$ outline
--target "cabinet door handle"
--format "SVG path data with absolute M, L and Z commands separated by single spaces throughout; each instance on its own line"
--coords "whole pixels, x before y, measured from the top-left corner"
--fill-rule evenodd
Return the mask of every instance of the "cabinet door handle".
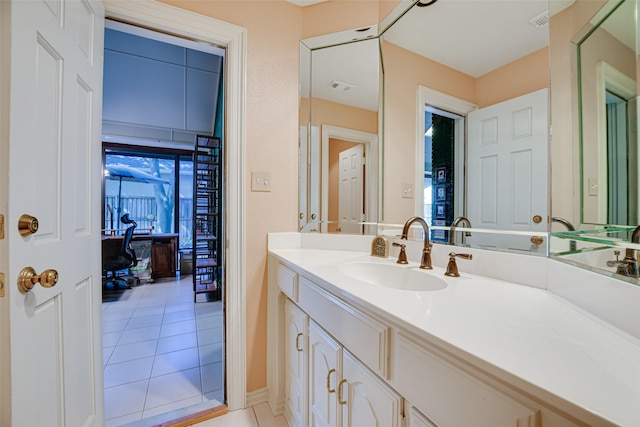
M 331 374 L 336 372 L 335 369 L 331 369 L 328 371 L 327 378 L 327 389 L 328 393 L 333 393 L 337 390 L 334 389 L 331 389 L 330 382 Z
M 340 405 L 344 405 L 348 403 L 347 402 L 346 400 L 343 400 L 343 392 L 342 394 L 343 389 L 342 385 L 348 381 L 346 379 L 342 379 L 339 384 L 338 387 L 338 402 Z
M 303 348 L 300 348 L 299 343 L 299 339 L 302 335 L 303 337 L 303 333 L 298 333 L 296 337 L 296 349 L 298 352 L 302 352 L 303 350 Z

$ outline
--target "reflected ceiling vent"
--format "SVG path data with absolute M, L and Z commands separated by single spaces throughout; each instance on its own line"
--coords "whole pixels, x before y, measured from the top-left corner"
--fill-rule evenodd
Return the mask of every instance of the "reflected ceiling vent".
M 330 88 L 336 90 L 346 92 L 355 87 L 355 86 L 350 84 L 334 80 L 329 85 Z
M 541 14 L 529 20 L 529 23 L 539 29 L 542 28 L 546 27 L 549 23 L 549 15 L 548 11 L 546 11 Z

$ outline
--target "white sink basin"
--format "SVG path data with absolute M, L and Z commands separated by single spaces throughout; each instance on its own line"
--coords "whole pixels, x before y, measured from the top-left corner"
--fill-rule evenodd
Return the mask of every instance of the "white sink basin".
M 419 292 L 424 292 L 440 290 L 447 287 L 445 280 L 430 273 L 414 267 L 409 267 L 396 264 L 388 264 L 368 262 L 354 262 L 352 263 L 343 263 L 338 266 L 339 270 L 346 275 L 359 280 L 375 285 L 401 290 Z

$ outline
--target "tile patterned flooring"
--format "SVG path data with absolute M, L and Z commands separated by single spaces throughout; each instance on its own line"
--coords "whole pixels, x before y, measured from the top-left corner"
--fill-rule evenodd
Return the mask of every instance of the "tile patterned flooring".
M 267 403 L 263 403 L 244 410 L 234 411 L 219 417 L 195 424 L 194 427 L 289 427 L 288 423 L 282 415 L 274 417 Z
M 223 307 L 221 301 L 193 303 L 192 279 L 190 275 L 181 279 L 162 281 L 136 287 L 125 292 L 118 301 L 103 302 L 103 333 L 105 408 L 106 427 L 118 426 L 181 408 L 210 401 L 214 407 L 224 401 Z

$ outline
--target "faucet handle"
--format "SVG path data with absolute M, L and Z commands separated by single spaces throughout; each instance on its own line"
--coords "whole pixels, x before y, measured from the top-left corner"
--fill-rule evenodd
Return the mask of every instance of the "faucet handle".
M 457 253 L 451 252 L 449 255 L 449 261 L 446 270 L 445 275 L 451 277 L 460 277 L 457 266 L 456 261 L 456 256 L 463 259 L 472 260 L 472 254 L 464 253 Z
M 433 269 L 432 265 L 431 254 L 431 250 L 433 246 L 433 243 L 429 242 L 429 243 L 425 245 L 423 249 L 420 267 L 420 269 L 426 269 L 430 270 Z
M 400 247 L 400 252 L 398 256 L 398 258 L 396 262 L 399 264 L 408 264 L 408 263 L 405 249 L 407 245 L 394 242 L 393 241 L 392 246 L 395 246 Z

